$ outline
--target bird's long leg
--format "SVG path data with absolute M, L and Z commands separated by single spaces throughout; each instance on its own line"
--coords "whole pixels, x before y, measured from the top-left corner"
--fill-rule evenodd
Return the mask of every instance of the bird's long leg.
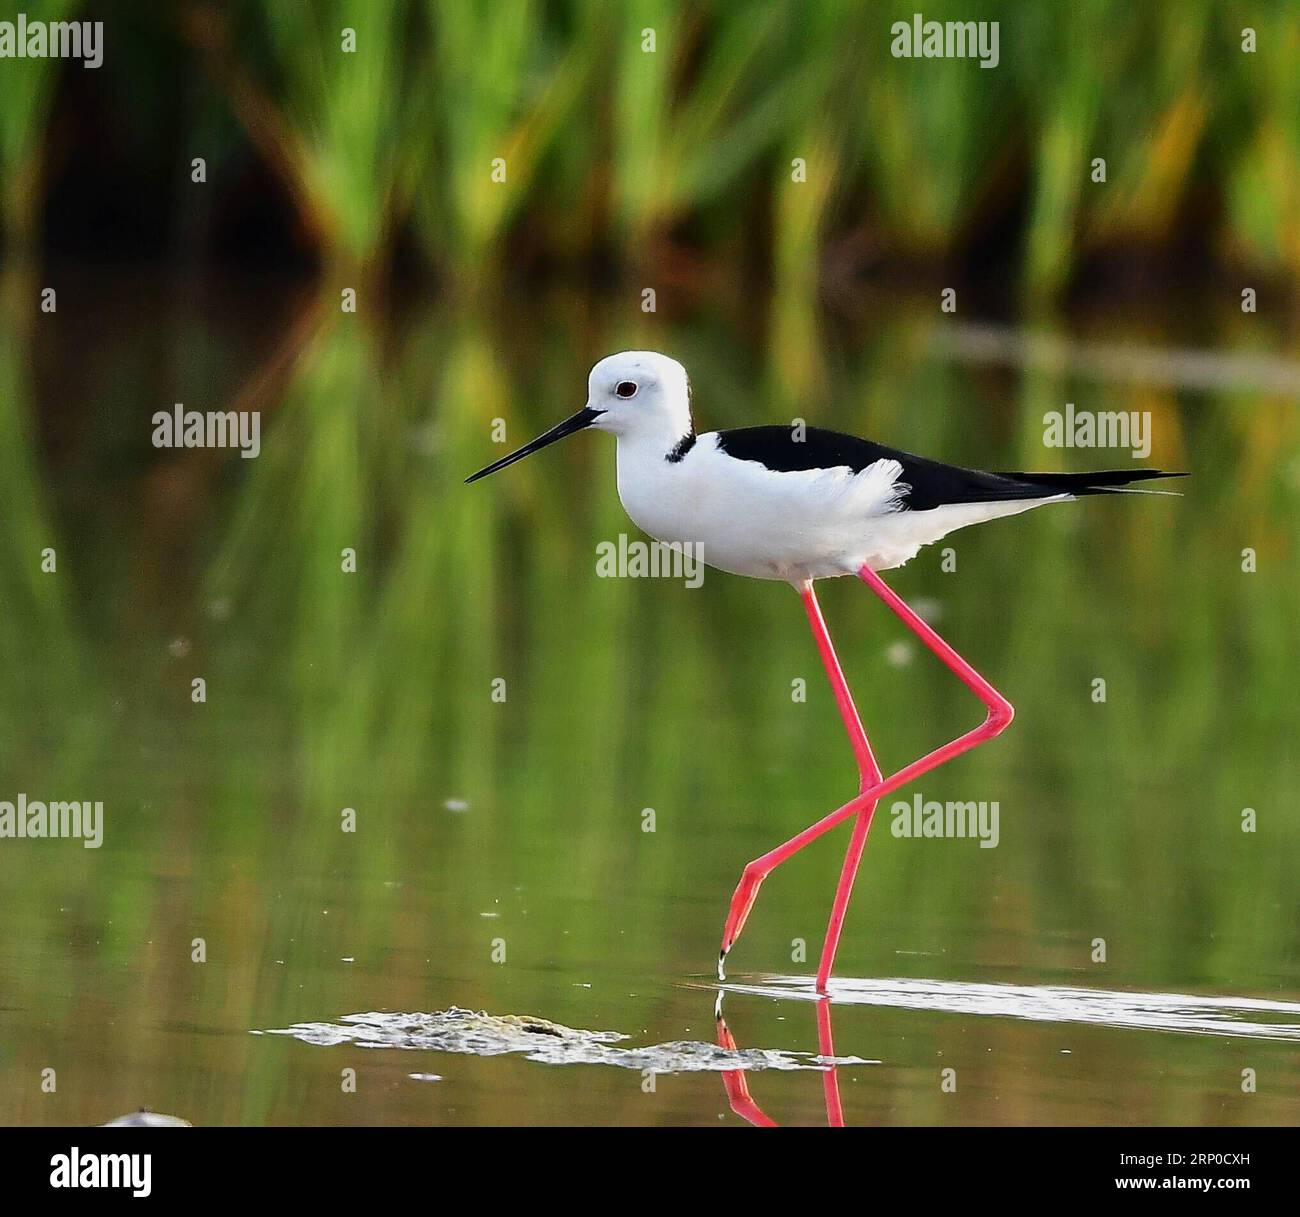
M 751 862 L 745 869 L 733 898 L 724 932 L 719 967 L 721 974 L 723 961 L 739 935 L 761 883 L 773 869 L 839 823 L 920 776 L 1002 732 L 1015 716 L 1013 706 L 865 564 L 857 574 L 957 677 L 980 698 L 988 710 L 983 723 L 882 780 L 867 786 L 853 799 L 786 842 Z
M 859 790 L 864 790 L 881 780 L 882 774 L 864 730 L 818 602 L 812 581 L 805 581 L 799 589 L 813 635 L 854 753 L 860 776 Z M 823 974 L 828 975 L 836 952 L 849 897 L 876 804 L 874 800 L 861 809 L 845 861 L 826 934 L 818 976 L 819 988 L 824 988 Z M 763 876 L 753 877 L 746 870 L 733 898 L 733 913 L 743 891 L 746 905 L 731 940 L 738 936 L 745 917 L 756 899 Z M 721 979 L 726 955 L 730 945 L 725 931 L 719 959 L 719 975 Z
M 869 743 L 836 654 L 810 580 L 800 589 L 811 627 L 857 760 L 860 776 L 860 791 L 880 781 L 883 775 Z M 824 993 L 835 959 L 850 897 L 877 802 L 872 801 L 859 810 L 844 861 L 827 927 L 817 974 L 817 991 Z
M 882 775 L 862 725 L 827 628 L 811 581 L 803 584 L 800 591 L 816 644 L 832 688 L 836 703 L 848 734 L 860 772 L 860 790 L 880 780 Z
M 865 804 L 858 813 L 842 867 L 826 932 L 816 978 L 816 991 L 825 995 L 836 955 L 849 901 L 878 799 Z M 881 776 L 878 771 L 874 780 L 879 781 Z

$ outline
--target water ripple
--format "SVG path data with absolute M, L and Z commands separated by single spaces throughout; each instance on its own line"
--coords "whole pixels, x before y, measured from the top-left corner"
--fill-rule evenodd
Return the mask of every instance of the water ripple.
M 935 1012 L 1019 1018 L 1032 1021 L 1095 1024 L 1118 1028 L 1289 1041 L 1300 1040 L 1300 1003 L 1253 998 L 1134 992 L 1069 987 L 974 983 L 904 978 L 862 979 L 833 979 L 828 993 L 834 1004 L 882 1006 Z M 723 983 L 725 991 L 777 998 L 813 1001 L 820 999 L 811 976 L 762 975 Z

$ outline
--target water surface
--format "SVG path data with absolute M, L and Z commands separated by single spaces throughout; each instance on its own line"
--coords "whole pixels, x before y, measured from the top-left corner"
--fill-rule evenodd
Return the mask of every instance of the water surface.
M 1047 347 L 950 328 L 921 300 L 825 325 L 793 359 L 722 304 L 655 319 L 611 299 L 561 295 L 412 306 L 389 325 L 335 317 L 320 299 L 239 281 L 216 290 L 154 281 L 124 302 L 120 278 L 84 287 L 98 306 L 32 335 L 10 326 L 0 350 L 3 661 L 0 797 L 102 798 L 107 822 L 101 850 L 61 840 L 0 843 L 0 1121 L 95 1123 L 144 1105 L 197 1123 L 723 1123 L 735 1120 L 719 1066 L 711 969 L 728 900 L 743 864 L 849 798 L 857 776 L 797 600 L 788 588 L 710 573 L 697 591 L 670 581 L 595 578 L 596 543 L 635 533 L 617 503 L 609 438 L 584 435 L 473 488 L 460 479 L 492 458 L 491 420 L 504 418 L 512 447 L 580 406 L 588 364 L 612 348 L 654 345 L 688 362 L 703 427 L 802 417 L 954 461 L 994 468 L 1126 466 L 1130 454 L 1044 450 L 1042 415 L 1064 406 L 1151 411 L 1154 465 L 1192 470 L 1185 497 L 1074 503 L 954 536 L 955 571 L 935 547 L 891 579 L 1018 707 L 1006 735 L 925 779 L 925 799 L 998 801 L 999 844 L 895 837 L 882 806 L 848 918 L 831 1020 L 848 1123 L 1276 1123 L 1300 1118 L 1295 1041 L 1300 980 L 1295 664 L 1298 425 L 1286 336 L 1224 318 L 1210 341 L 1170 324 L 1080 318 L 1042 323 Z M 802 1066 L 752 1072 L 753 1097 L 782 1123 L 826 1120 L 816 1005 L 808 988 L 848 830 L 822 840 L 769 878 L 733 960 L 724 1012 L 738 1051 Z M 869 734 L 890 771 L 976 723 L 980 708 L 859 585 L 840 580 L 822 596 Z M 630 1051 L 687 1043 L 713 1065 L 690 1072 L 462 1051 L 383 1038 L 453 1008 L 552 1021 Z M 175 403 L 264 411 L 260 457 L 150 447 L 150 415 Z M 377 1041 L 266 1032 L 351 1025 L 364 1014 Z M 58 551 L 57 576 L 38 573 L 43 547 Z

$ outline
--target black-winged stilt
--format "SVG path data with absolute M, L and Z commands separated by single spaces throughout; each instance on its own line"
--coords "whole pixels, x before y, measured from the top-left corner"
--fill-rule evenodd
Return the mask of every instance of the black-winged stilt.
M 860 790 L 852 800 L 745 867 L 726 920 L 718 966 L 718 978 L 768 873 L 806 845 L 850 817 L 857 816 L 836 892 L 817 974 L 818 990 L 825 992 L 853 884 L 875 807 L 881 798 L 1006 729 L 1014 707 L 883 582 L 878 572 L 901 566 L 927 546 L 957 529 L 1085 495 L 1120 492 L 1127 483 L 1179 474 L 1142 470 L 1065 473 L 983 472 L 944 464 L 850 436 L 810 427 L 762 426 L 697 435 L 693 427 L 688 376 L 680 363 L 656 352 L 622 352 L 598 361 L 589 375 L 587 405 L 546 433 L 467 478 L 471 483 L 585 427 L 616 435 L 618 495 L 629 516 L 645 532 L 668 546 L 691 545 L 705 564 L 738 575 L 788 581 L 799 591 L 859 768 Z M 815 579 L 847 575 L 858 576 L 982 702 L 988 711 L 984 723 L 885 778 L 877 764 L 843 674 L 813 589 Z

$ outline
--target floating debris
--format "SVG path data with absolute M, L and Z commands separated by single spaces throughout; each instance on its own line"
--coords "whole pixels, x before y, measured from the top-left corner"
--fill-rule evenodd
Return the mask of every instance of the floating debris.
M 138 1111 L 110 1120 L 100 1127 L 133 1127 L 152 1128 L 175 1127 L 192 1127 L 190 1122 L 179 1117 L 154 1112 L 142 1107 Z
M 490 1056 L 518 1053 L 530 1060 L 553 1065 L 593 1064 L 660 1073 L 742 1070 L 824 1070 L 832 1066 L 869 1063 L 857 1057 L 824 1058 L 807 1053 L 755 1048 L 733 1050 L 698 1041 L 675 1041 L 643 1047 L 616 1046 L 630 1037 L 618 1032 L 575 1029 L 534 1016 L 499 1016 L 453 1007 L 445 1011 L 430 1013 L 362 1013 L 343 1016 L 338 1022 L 301 1023 L 282 1029 L 259 1030 L 253 1034 L 287 1035 L 317 1047 L 352 1043 L 358 1047 L 434 1051 Z

